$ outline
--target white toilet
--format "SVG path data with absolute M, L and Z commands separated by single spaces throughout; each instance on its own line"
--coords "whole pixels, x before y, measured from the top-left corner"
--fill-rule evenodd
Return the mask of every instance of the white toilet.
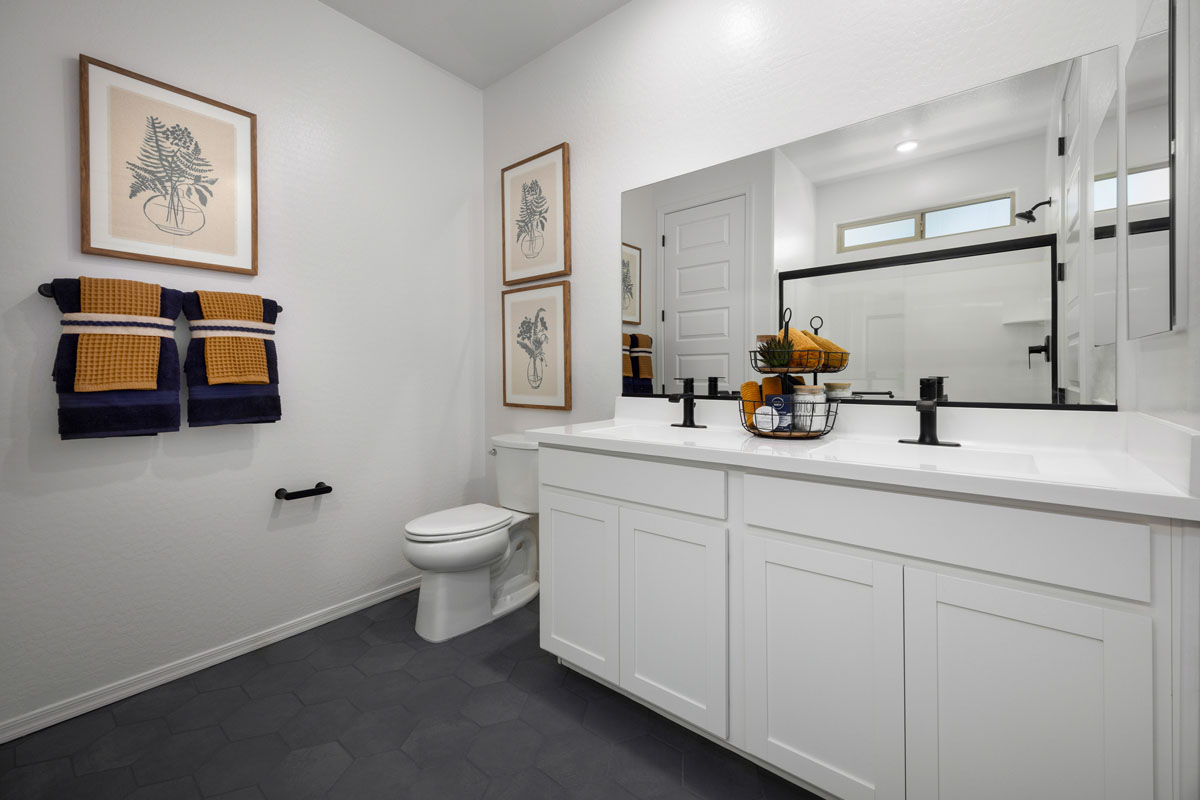
M 500 507 L 479 503 L 461 506 L 422 516 L 407 523 L 401 550 L 407 560 L 422 571 L 415 632 L 428 641 L 440 642 L 469 631 L 520 608 L 538 595 L 536 525 L 538 505 L 537 442 L 527 441 L 521 433 L 492 436 Z

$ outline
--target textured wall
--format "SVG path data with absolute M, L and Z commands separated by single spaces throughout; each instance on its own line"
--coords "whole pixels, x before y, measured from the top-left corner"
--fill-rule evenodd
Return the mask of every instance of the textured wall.
M 481 234 L 482 94 L 313 0 L 217 0 L 198 6 L 173 3 L 7 0 L 0 9 L 0 135 L 7 190 L 0 194 L 4 278 L 0 292 L 0 722 L 393 584 L 415 574 L 399 553 L 402 526 L 408 518 L 470 498 L 483 474 Z M 284 419 L 275 425 L 184 430 L 151 438 L 59 442 L 50 372 L 58 328 L 57 308 L 34 291 L 46 279 L 84 274 L 158 282 L 175 287 L 254 292 L 280 301 L 279 350 Z M 76 55 L 81 52 L 258 113 L 260 275 L 255 278 L 79 254 Z M 280 504 L 271 496 L 278 486 L 306 488 L 322 479 L 336 490 L 320 500 Z
M 922 102 L 1117 43 L 1129 46 L 1137 14 L 1132 0 L 916 0 L 904 3 L 874 0 L 853 3 L 801 2 L 794 0 L 640 0 L 623 7 L 485 91 L 485 289 L 487 345 L 486 414 L 489 433 L 610 417 L 619 387 L 618 350 L 610 344 L 620 329 L 617 257 L 620 238 L 620 195 L 623 191 Z M 572 171 L 574 411 L 568 413 L 504 408 L 501 403 L 499 343 L 500 235 L 499 171 L 503 166 L 566 139 L 571 145 Z

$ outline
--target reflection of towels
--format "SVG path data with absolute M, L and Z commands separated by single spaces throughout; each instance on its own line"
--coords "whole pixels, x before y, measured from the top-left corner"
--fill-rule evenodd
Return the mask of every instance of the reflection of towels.
M 826 371 L 840 371 L 848 365 L 849 354 L 845 349 L 825 338 L 816 335 L 807 330 L 802 332 L 825 352 L 822 369 Z
M 189 389 L 188 422 L 191 427 L 241 423 L 273 422 L 281 418 L 276 351 L 273 336 L 279 307 L 273 300 L 236 293 L 190 292 L 183 295 L 183 311 L 189 320 L 192 335 L 184 365 Z
M 178 353 L 173 337 L 175 318 L 179 313 L 183 293 L 151 284 L 114 279 L 56 279 L 51 283 L 53 296 L 64 316 L 53 373 L 59 400 L 59 432 L 63 439 L 145 435 L 178 430 L 180 422 Z
M 623 392 L 627 394 L 647 394 L 653 392 L 652 337 L 642 334 L 622 334 L 622 360 Z

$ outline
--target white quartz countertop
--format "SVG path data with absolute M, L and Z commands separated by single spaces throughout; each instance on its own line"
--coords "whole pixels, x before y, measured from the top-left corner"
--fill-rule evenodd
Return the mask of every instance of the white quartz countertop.
M 962 436 L 973 426 L 960 420 L 940 438 L 962 442 L 958 448 L 898 444 L 897 438 L 916 436 L 916 414 L 909 408 L 910 423 L 887 434 L 880 429 L 908 420 L 894 411 L 862 413 L 855 424 L 838 424 L 845 429 L 815 440 L 792 440 L 757 437 L 719 417 L 735 415 L 735 403 L 710 401 L 706 429 L 672 428 L 680 407 L 662 401 L 640 400 L 634 403 L 618 401 L 617 418 L 527 431 L 525 435 L 543 445 L 592 450 L 627 456 L 665 458 L 742 469 L 778 472 L 832 479 L 1069 506 L 1083 509 L 1200 521 L 1200 497 L 1195 497 L 1122 448 L 1126 422 L 1115 413 L 1039 412 L 1059 416 L 1048 421 L 1056 432 L 1045 434 L 1042 441 L 997 442 L 997 437 L 1015 418 L 983 417 L 1000 420 L 999 426 L 979 425 L 978 437 Z M 1122 435 L 1099 436 L 1105 424 Z M 1075 441 L 1069 429 L 1087 423 Z M 1069 420 L 1062 414 L 1098 418 L 1085 421 Z M 640 405 L 655 402 L 661 407 Z

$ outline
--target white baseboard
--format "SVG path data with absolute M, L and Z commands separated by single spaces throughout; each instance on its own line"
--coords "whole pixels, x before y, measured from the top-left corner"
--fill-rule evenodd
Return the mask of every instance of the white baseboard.
M 420 574 L 413 577 L 243 638 L 147 671 L 8 720 L 0 722 L 0 744 L 9 741 L 152 688 L 307 630 L 417 588 L 420 582 Z

